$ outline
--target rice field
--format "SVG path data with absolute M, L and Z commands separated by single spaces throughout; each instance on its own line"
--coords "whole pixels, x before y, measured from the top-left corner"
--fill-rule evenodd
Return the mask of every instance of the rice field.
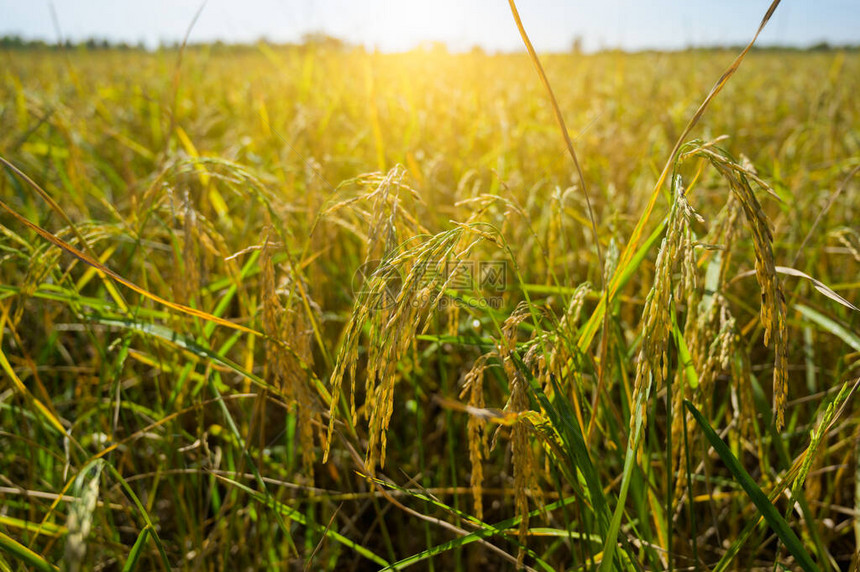
M 80 570 L 857 570 L 860 541 L 860 408 L 855 392 L 860 372 L 860 53 L 849 50 L 752 50 L 729 75 L 737 50 L 540 55 L 555 107 L 528 54 L 448 53 L 439 46 L 393 55 L 322 42 L 297 46 L 191 46 L 181 50 L 3 50 L 0 93 L 0 570 Z M 576 164 L 558 127 L 562 115 Z M 722 90 L 700 108 L 720 78 Z

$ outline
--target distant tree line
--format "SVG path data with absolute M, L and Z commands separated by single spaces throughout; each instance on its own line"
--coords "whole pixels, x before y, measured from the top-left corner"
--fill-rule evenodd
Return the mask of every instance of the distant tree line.
M 130 51 L 146 51 L 147 47 L 142 39 L 134 44 L 124 41 L 114 41 L 104 38 L 90 38 L 79 41 L 65 40 L 61 42 L 49 42 L 39 39 L 26 39 L 17 34 L 0 36 L 0 49 L 11 50 L 79 50 L 94 51 L 107 50 Z M 272 42 L 264 37 L 253 43 L 229 43 L 218 40 L 210 42 L 191 42 L 186 46 L 190 48 L 207 48 L 220 51 L 252 49 L 262 44 L 274 47 L 315 48 L 330 51 L 345 51 L 359 47 L 344 40 L 319 32 L 311 32 L 303 35 L 299 43 L 284 43 Z M 769 45 L 752 47 L 757 51 L 789 51 L 793 52 L 808 51 L 815 52 L 837 50 L 860 51 L 860 44 L 831 45 L 826 40 L 806 47 Z M 740 51 L 745 46 L 692 46 L 685 49 L 692 51 L 704 51 L 721 50 Z M 446 52 L 447 48 L 443 42 L 425 42 L 418 49 Z M 180 41 L 162 41 L 158 48 L 164 50 L 177 50 L 182 46 Z M 581 53 L 583 49 L 582 37 L 577 37 L 571 42 L 570 51 L 574 53 Z M 477 46 L 472 52 L 483 52 Z M 620 51 L 610 48 L 598 51 Z
M 831 44 L 825 41 L 822 41 L 805 47 L 801 47 L 790 45 L 754 45 L 752 50 L 766 52 L 776 51 L 799 52 L 816 52 L 839 51 L 856 51 L 860 50 L 860 44 Z M 725 49 L 731 51 L 741 51 L 747 46 L 743 45 L 733 45 L 731 46 L 707 47 L 699 47 L 687 48 L 694 50 L 704 50 Z
M 0 49 L 15 50 L 43 50 L 80 49 L 88 51 L 111 50 L 129 51 L 133 50 L 144 51 L 148 49 L 143 40 L 133 44 L 123 41 L 114 41 L 104 38 L 90 38 L 79 41 L 74 41 L 67 39 L 61 42 L 50 42 L 40 39 L 27 39 L 17 34 L 0 36 Z M 293 47 L 308 47 L 321 48 L 333 51 L 339 51 L 351 49 L 355 46 L 341 39 L 318 32 L 305 33 L 299 43 L 274 43 L 264 37 L 253 43 L 229 43 L 219 40 L 208 42 L 191 42 L 187 43 L 187 48 L 208 48 L 216 50 L 239 50 L 253 48 L 263 43 L 270 46 Z M 181 41 L 162 41 L 159 45 L 159 49 L 174 50 L 181 48 Z
M 103 38 L 90 38 L 80 41 L 66 40 L 62 42 L 49 42 L 39 39 L 26 39 L 18 35 L 6 35 L 0 37 L 0 48 L 5 49 L 34 50 L 85 49 L 89 51 L 104 50 L 146 50 L 143 41 L 133 44 L 123 41 L 116 42 Z

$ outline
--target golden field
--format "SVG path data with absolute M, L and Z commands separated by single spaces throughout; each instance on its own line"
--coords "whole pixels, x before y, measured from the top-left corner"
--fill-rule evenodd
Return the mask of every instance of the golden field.
M 860 55 L 851 51 L 752 51 L 687 135 L 685 127 L 736 52 L 553 54 L 541 58 L 582 168 L 585 190 L 559 131 L 552 106 L 527 54 L 449 54 L 440 48 L 385 55 L 323 43 L 303 46 L 198 46 L 181 51 L 4 50 L 0 78 L 0 262 L 0 569 L 346 570 L 661 569 L 709 570 L 844 569 L 857 565 L 860 413 L 854 391 L 860 372 L 860 252 Z

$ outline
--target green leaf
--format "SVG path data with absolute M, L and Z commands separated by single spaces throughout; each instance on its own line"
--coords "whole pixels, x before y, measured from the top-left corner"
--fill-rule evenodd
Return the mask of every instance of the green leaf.
M 687 378 L 689 385 L 692 389 L 696 389 L 699 385 L 699 378 L 693 363 L 692 358 L 682 332 L 679 327 L 677 321 L 674 304 L 671 309 L 671 316 L 674 336 L 679 355 L 680 365 L 683 369 Z
M 58 571 L 59 568 L 50 563 L 41 556 L 0 531 L 0 550 L 5 551 L 24 563 L 36 570 L 50 572 Z
M 757 507 L 768 524 L 795 558 L 802 569 L 808 572 L 817 571 L 817 567 L 801 542 L 773 504 L 732 453 L 729 447 L 719 436 L 703 416 L 690 401 L 684 399 L 684 404 L 699 424 L 711 445 L 719 455 L 737 481 L 747 494 L 750 499 Z
M 798 304 L 793 307 L 811 321 L 815 323 L 828 332 L 838 337 L 854 349 L 860 352 L 860 337 L 832 319 L 804 305 Z
M 518 546 L 516 535 L 509 532 L 521 522 L 521 517 L 515 517 L 493 524 L 485 523 L 469 516 L 468 520 L 481 528 L 466 535 L 458 537 L 391 564 L 379 572 L 402 569 L 450 550 L 459 548 L 471 543 L 495 536 L 504 539 Z M 579 532 L 565 531 L 559 531 L 553 536 L 565 536 L 571 538 L 585 538 L 594 542 L 600 542 L 600 538 L 595 535 L 587 535 Z M 574 496 L 569 496 L 544 507 L 547 512 L 554 510 L 563 506 L 574 504 L 576 500 Z M 405 492 L 419 499 L 430 499 L 428 496 L 398 487 L 387 482 L 374 479 L 378 484 Z M 526 549 L 529 555 L 536 558 L 538 564 L 548 567 L 549 565 L 539 559 L 535 553 L 530 550 Z M 543 513 L 543 509 L 535 509 L 528 514 L 531 519 Z M 530 529 L 530 533 L 546 530 L 545 529 Z M 446 510 L 454 510 L 448 506 Z
M 638 450 L 641 437 L 645 413 L 645 405 L 650 394 L 652 378 L 649 374 L 649 379 L 645 387 L 639 392 L 637 401 L 634 405 L 634 421 L 633 432 L 630 436 L 626 452 L 622 476 L 622 481 L 616 505 L 605 540 L 603 548 L 603 558 L 599 568 L 599 572 L 608 572 L 613 562 L 613 557 L 617 543 L 618 535 L 626 501 L 626 496 L 632 479 L 635 466 L 636 452 Z
M 149 529 L 152 535 L 166 570 L 171 570 L 170 563 L 165 548 L 147 511 L 138 497 L 128 483 L 119 472 L 119 471 L 107 462 L 104 466 L 108 471 L 118 482 L 126 494 L 136 507 L 140 516 L 145 523 L 145 528 Z
M 328 527 L 318 524 L 307 519 L 304 514 L 288 505 L 275 500 L 270 494 L 264 494 L 249 487 L 239 482 L 220 475 L 214 474 L 217 479 L 241 490 L 260 503 L 274 510 L 278 514 L 286 517 L 291 520 L 350 548 L 362 556 L 381 566 L 388 566 L 389 564 L 385 559 L 359 544 Z
M 149 534 L 149 527 L 145 526 L 141 531 L 129 554 L 129 556 L 123 568 L 123 572 L 131 572 L 136 569 L 137 563 L 144 548 Z
M 828 286 L 822 282 L 796 269 L 782 266 L 776 266 L 774 271 L 784 274 L 803 278 L 811 282 L 816 289 L 823 295 L 844 306 L 855 311 L 860 312 L 859 308 L 835 292 Z
M 550 400 L 517 353 L 512 351 L 511 357 L 515 365 L 530 383 L 530 387 L 550 421 L 554 429 L 562 439 L 566 456 L 570 465 L 580 472 L 585 480 L 594 513 L 603 533 L 609 528 L 609 508 L 599 478 L 597 469 L 592 461 L 582 432 L 572 408 L 566 400 L 558 397 L 564 395 L 554 376 L 549 376 L 555 393 L 554 401 Z

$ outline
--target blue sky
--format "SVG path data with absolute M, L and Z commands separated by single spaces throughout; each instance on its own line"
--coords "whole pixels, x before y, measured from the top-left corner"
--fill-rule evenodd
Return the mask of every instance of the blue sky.
M 297 41 L 306 32 L 321 31 L 358 43 L 388 51 L 408 49 L 423 41 L 444 41 L 454 50 L 465 50 L 476 44 L 490 50 L 516 50 L 522 47 L 505 0 L 216 0 L 209 0 L 190 36 L 192 41 L 224 40 L 249 42 L 264 37 L 274 41 Z M 536 48 L 543 51 L 567 50 L 575 36 L 581 36 L 587 50 L 604 47 L 677 49 L 692 45 L 739 44 L 748 42 L 771 0 L 519 0 L 518 7 Z M 155 46 L 161 41 L 181 41 L 202 0 L 53 0 L 58 26 L 64 38 L 78 39 L 97 37 Z M 860 0 L 784 0 L 760 40 L 761 44 L 786 44 L 804 46 L 823 41 L 833 44 L 860 43 Z M 0 0 L 0 35 L 13 34 L 52 41 L 58 38 L 49 0 Z

